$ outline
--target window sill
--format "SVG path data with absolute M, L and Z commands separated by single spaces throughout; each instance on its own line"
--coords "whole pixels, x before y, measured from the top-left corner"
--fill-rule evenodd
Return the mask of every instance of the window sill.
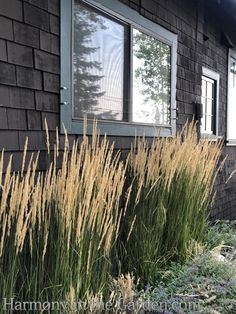
M 101 120 L 97 122 L 97 129 L 99 130 L 101 135 L 116 136 L 132 137 L 136 136 L 157 137 L 170 137 L 175 135 L 175 132 L 173 126 L 157 126 L 145 124 L 137 124 L 124 122 L 108 121 L 101 121 Z M 70 124 L 65 126 L 68 134 L 72 134 L 83 135 L 84 127 L 83 120 L 72 120 Z M 92 135 L 93 129 L 93 121 L 88 119 L 87 131 L 87 135 Z M 64 129 L 62 128 L 60 133 L 64 133 Z
M 207 134 L 201 133 L 201 140 L 206 140 L 210 141 L 215 142 L 223 140 L 223 136 L 221 136 L 213 134 Z M 236 146 L 236 141 L 235 144 Z
M 232 139 L 228 140 L 230 139 L 226 140 L 226 146 L 236 146 L 236 139 L 234 140 Z

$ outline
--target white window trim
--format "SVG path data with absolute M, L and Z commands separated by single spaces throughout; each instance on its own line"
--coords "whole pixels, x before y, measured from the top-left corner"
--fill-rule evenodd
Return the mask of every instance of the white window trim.
M 176 132 L 176 90 L 177 68 L 177 35 L 144 17 L 134 10 L 117 0 L 80 0 L 83 2 L 94 6 L 108 13 L 125 21 L 141 30 L 143 30 L 171 47 L 171 124 L 168 126 L 155 126 L 147 124 L 127 122 L 109 121 L 98 121 L 98 127 L 100 130 L 101 134 L 105 134 L 117 136 L 133 136 L 137 135 L 156 136 L 175 136 Z M 72 120 L 72 96 L 73 92 L 72 77 L 72 28 L 71 26 L 73 22 L 73 0 L 61 0 L 61 132 L 64 133 L 64 126 L 70 134 L 83 134 L 83 120 L 79 121 Z M 92 133 L 92 121 L 88 121 L 88 134 Z
M 201 137 L 206 138 L 214 139 L 218 139 L 219 137 L 218 133 L 219 119 L 219 99 L 220 81 L 220 74 L 208 68 L 204 67 L 202 69 L 202 76 L 205 76 L 215 81 L 216 83 L 216 94 L 215 113 L 215 135 L 214 133 L 210 133 L 210 134 L 205 132 L 201 132 Z
M 227 128 L 226 145 L 229 146 L 236 146 L 236 137 L 235 135 L 235 139 L 231 138 L 229 138 L 229 122 L 228 124 L 229 118 L 229 107 L 230 89 L 230 68 L 231 58 L 232 56 L 235 60 L 236 58 L 236 51 L 232 49 L 229 49 L 228 58 L 228 70 L 227 87 Z

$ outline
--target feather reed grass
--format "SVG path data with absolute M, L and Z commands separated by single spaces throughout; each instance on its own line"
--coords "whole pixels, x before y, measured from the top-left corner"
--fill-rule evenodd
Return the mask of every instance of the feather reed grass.
M 134 273 L 141 283 L 154 283 L 159 269 L 170 260 L 183 261 L 200 247 L 206 226 L 207 213 L 212 199 L 215 178 L 222 165 L 219 161 L 222 143 L 198 142 L 194 123 L 185 126 L 182 132 L 174 138 L 168 139 L 155 138 L 150 146 L 145 138 L 139 138 L 132 147 L 126 162 L 120 160 L 120 152 L 116 153 L 106 137 L 100 138 L 95 122 L 92 139 L 86 137 L 86 120 L 84 126 L 84 135 L 80 142 L 75 141 L 70 148 L 67 135 L 65 135 L 63 155 L 59 154 L 59 136 L 57 131 L 53 155 L 51 150 L 48 130 L 46 134 L 50 165 L 45 173 L 37 172 L 39 153 L 31 155 L 28 163 L 27 140 L 24 149 L 21 171 L 12 173 L 12 156 L 7 166 L 3 167 L 4 150 L 0 159 L 0 296 L 22 301 L 28 300 L 47 301 L 69 300 L 72 305 L 75 299 L 88 301 L 92 298 L 96 302 L 105 298 L 114 269 L 120 269 L 122 274 Z M 120 289 L 114 289 L 114 296 L 118 294 L 128 302 L 133 296 L 133 281 L 130 275 L 122 276 L 112 283 Z M 123 286 L 128 287 L 124 295 L 120 292 Z M 110 295 L 112 303 L 117 298 Z
M 120 154 L 115 152 L 106 137 L 100 139 L 95 122 L 91 143 L 85 134 L 80 144 L 76 141 L 70 149 L 67 135 L 65 136 L 64 149 L 60 170 L 58 170 L 58 150 L 59 144 L 57 139 L 54 149 L 54 156 L 46 173 L 36 173 L 39 154 L 31 157 L 28 165 L 25 170 L 25 161 L 27 153 L 27 142 L 26 142 L 21 171 L 17 173 L 12 172 L 12 157 L 8 163 L 4 180 L 3 179 L 3 162 L 4 152 L 2 152 L 0 163 L 1 200 L 0 211 L 0 295 L 9 298 L 15 296 L 15 300 L 65 300 L 69 290 L 73 287 L 75 296 L 80 299 L 85 299 L 88 295 L 103 292 L 106 288 L 111 267 L 111 252 L 118 236 L 121 218 L 123 211 L 120 206 L 125 181 L 126 163 L 120 161 Z M 49 137 L 47 131 L 47 142 L 49 151 Z
M 133 271 L 143 282 L 150 283 L 155 282 L 158 270 L 170 260 L 183 261 L 196 251 L 204 237 L 208 212 L 213 196 L 213 187 L 217 174 L 223 163 L 219 163 L 222 142 L 214 143 L 207 140 L 198 142 L 197 137 L 196 126 L 194 122 L 185 125 L 181 133 L 174 138 L 155 138 L 150 146 L 145 138 L 138 138 L 130 151 L 128 172 L 133 184 L 130 200 L 123 229 L 122 258 L 126 258 L 122 272 Z M 131 225 L 132 233 L 128 233 Z

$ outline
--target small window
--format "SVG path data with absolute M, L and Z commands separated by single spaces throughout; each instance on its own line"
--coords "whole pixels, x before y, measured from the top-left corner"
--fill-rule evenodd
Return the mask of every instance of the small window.
M 227 116 L 227 136 L 228 144 L 232 145 L 236 145 L 236 125 L 235 121 L 236 113 L 236 52 L 230 49 L 229 54 L 229 59 L 228 80 L 228 95 Z
M 204 135 L 218 136 L 218 114 L 219 92 L 219 82 L 220 78 L 219 74 L 210 70 L 206 68 L 203 68 L 202 81 L 202 99 L 203 113 L 201 121 L 201 133 Z
M 143 17 L 137 12 L 116 0 L 111 1 L 101 0 L 97 1 L 61 0 L 62 31 L 61 50 L 61 121 L 66 127 L 69 133 L 81 134 L 83 129 L 83 119 L 85 115 L 91 122 L 94 118 L 98 118 L 98 125 L 102 133 L 127 136 L 142 135 L 152 136 L 157 135 L 170 136 L 175 134 L 176 126 L 176 109 L 175 105 L 177 36 Z

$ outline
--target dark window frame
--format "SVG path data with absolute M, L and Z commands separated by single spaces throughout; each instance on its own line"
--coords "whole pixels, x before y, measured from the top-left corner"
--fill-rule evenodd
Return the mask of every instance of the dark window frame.
M 139 13 L 117 0 L 81 0 L 81 2 L 92 6 L 99 10 L 120 20 L 144 32 L 171 46 L 171 95 L 170 126 L 154 126 L 150 124 L 140 123 L 135 123 L 122 121 L 98 120 L 98 127 L 101 133 L 116 136 L 140 136 L 144 135 L 149 136 L 174 136 L 176 133 L 176 92 L 177 58 L 177 35 L 169 31 L 164 28 L 140 15 Z M 72 62 L 73 44 L 73 0 L 61 0 L 61 109 L 61 132 L 64 133 L 64 126 L 69 134 L 83 134 L 83 119 L 72 119 L 73 90 L 73 66 Z M 88 119 L 88 134 L 92 134 L 93 121 Z M 132 96 L 132 92 L 130 89 L 126 92 L 129 93 L 129 100 Z

